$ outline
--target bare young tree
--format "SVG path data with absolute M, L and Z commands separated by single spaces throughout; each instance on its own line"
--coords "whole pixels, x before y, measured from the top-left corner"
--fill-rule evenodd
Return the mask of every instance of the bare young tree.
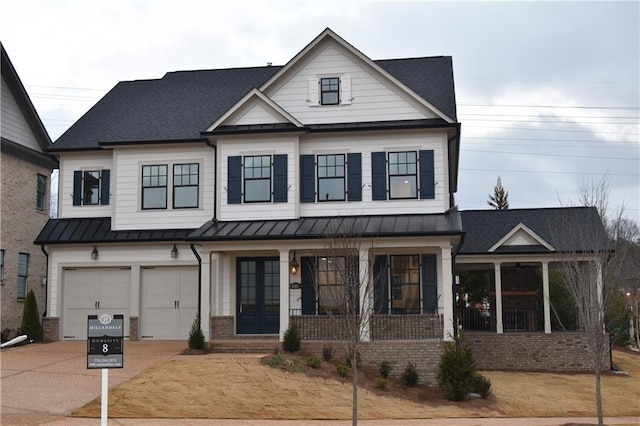
M 343 221 L 341 229 L 328 231 L 324 236 L 324 248 L 314 260 L 312 268 L 313 282 L 318 301 L 317 310 L 326 321 L 331 339 L 339 343 L 346 354 L 351 366 L 352 386 L 352 424 L 357 426 L 358 412 L 358 369 L 362 342 L 369 340 L 370 324 L 372 319 L 374 282 L 373 263 L 370 259 L 369 252 L 372 247 L 372 239 L 362 235 L 358 228 L 359 220 Z
M 611 311 L 611 299 L 622 291 L 621 271 L 628 253 L 628 248 L 625 242 L 629 237 L 623 216 L 624 208 L 618 209 L 614 214 L 608 213 L 609 178 L 606 176 L 598 181 L 583 181 L 580 185 L 575 199 L 569 203 L 575 206 L 592 207 L 591 209 L 567 209 L 557 215 L 551 222 L 551 230 L 556 236 L 558 257 L 557 264 L 562 277 L 562 282 L 573 299 L 577 308 L 579 324 L 585 335 L 591 356 L 591 364 L 595 377 L 595 387 L 598 423 L 603 425 L 603 415 L 601 385 L 601 377 L 609 360 L 610 343 L 607 331 L 607 318 L 617 314 Z

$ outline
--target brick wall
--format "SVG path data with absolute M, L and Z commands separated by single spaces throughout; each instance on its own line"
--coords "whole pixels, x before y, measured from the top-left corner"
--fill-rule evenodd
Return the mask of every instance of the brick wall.
M 218 340 L 227 340 L 235 338 L 234 321 L 234 316 L 215 316 L 211 318 L 211 338 L 213 341 Z
M 139 318 L 137 317 L 133 317 L 133 316 L 129 318 L 130 325 L 129 336 L 129 340 L 131 341 L 135 341 L 139 340 L 138 330 Z
M 59 340 L 59 317 L 45 317 L 42 322 L 43 328 L 43 342 L 53 342 Z
M 542 333 L 506 333 L 501 335 L 492 333 L 470 332 L 465 332 L 465 336 L 472 345 L 477 364 L 477 368 L 483 370 L 492 370 L 496 369 L 507 370 L 542 371 L 574 372 L 591 370 L 591 357 L 585 333 L 571 332 L 546 334 Z M 606 360 L 606 368 L 609 369 L 609 360 L 607 355 Z
M 0 211 L 1 222 L 1 233 L 0 237 L 1 247 L 5 252 L 4 259 L 4 277 L 0 284 L 1 316 L 2 329 L 9 328 L 14 330 L 20 327 L 25 301 L 17 299 L 17 270 L 19 253 L 29 253 L 27 284 L 26 291 L 33 290 L 36 298 L 40 315 L 45 310 L 45 287 L 42 280 L 46 273 L 46 258 L 39 247 L 32 243 L 48 220 L 49 198 L 50 170 L 36 165 L 2 152 L 0 170 L 2 170 Z M 36 210 L 37 173 L 47 177 L 47 188 L 45 209 L 43 212 Z

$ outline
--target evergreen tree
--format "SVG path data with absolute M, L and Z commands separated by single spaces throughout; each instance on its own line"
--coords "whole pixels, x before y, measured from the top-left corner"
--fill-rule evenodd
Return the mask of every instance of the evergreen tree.
M 496 186 L 494 187 L 494 191 L 493 195 L 489 194 L 489 199 L 487 202 L 487 204 L 497 210 L 505 210 L 509 208 L 508 197 L 508 192 L 503 188 L 500 176 L 498 176 Z
M 28 339 L 37 342 L 41 340 L 42 332 L 36 298 L 33 290 L 30 290 L 27 295 L 23 310 L 23 315 L 20 334 L 26 334 Z

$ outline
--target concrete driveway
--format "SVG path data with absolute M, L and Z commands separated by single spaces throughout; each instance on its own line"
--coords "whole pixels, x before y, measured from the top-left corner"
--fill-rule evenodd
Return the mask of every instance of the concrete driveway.
M 0 382 L 1 390 L 1 405 L 0 424 L 36 424 L 57 423 L 76 409 L 100 396 L 101 392 L 101 369 L 87 369 L 87 341 L 77 342 L 57 342 L 46 344 L 35 344 L 14 348 L 4 349 L 0 352 L 1 368 Z M 187 345 L 185 341 L 150 342 L 146 341 L 124 342 L 124 369 L 109 369 L 109 389 L 117 386 L 156 364 L 179 354 Z

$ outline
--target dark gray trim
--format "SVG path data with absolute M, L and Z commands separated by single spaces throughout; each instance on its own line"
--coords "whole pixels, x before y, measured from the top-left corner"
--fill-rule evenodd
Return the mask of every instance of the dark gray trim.
M 58 167 L 58 161 L 53 156 L 33 150 L 25 146 L 9 140 L 4 137 L 0 138 L 1 150 L 3 154 L 9 154 L 15 157 L 29 162 L 48 169 L 52 170 Z

